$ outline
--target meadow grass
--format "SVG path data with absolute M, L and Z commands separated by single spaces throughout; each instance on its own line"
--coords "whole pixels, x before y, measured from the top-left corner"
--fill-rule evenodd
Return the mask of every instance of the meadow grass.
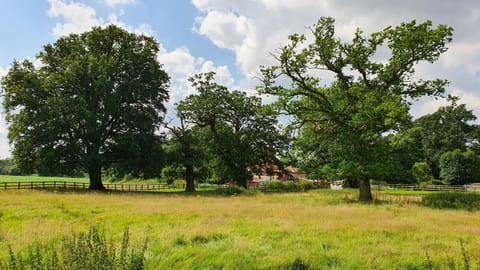
M 88 177 L 80 177 L 76 178 L 68 177 L 53 177 L 49 176 L 27 175 L 22 176 L 6 175 L 0 175 L 0 183 L 7 182 L 37 182 L 48 181 L 69 182 L 79 182 L 88 183 L 89 181 Z
M 29 191 L 0 191 L 0 259 L 8 256 L 8 244 L 16 251 L 25 251 L 35 243 L 55 243 L 73 232 L 86 232 L 93 225 L 104 230 L 111 241 L 121 241 L 124 228 L 129 227 L 132 245 L 140 246 L 147 238 L 146 269 L 415 269 L 464 269 L 466 257 L 469 269 L 479 269 L 480 255 L 480 213 L 476 212 L 429 209 L 414 203 L 392 203 L 360 204 L 353 202 L 358 194 L 350 190 L 337 191 L 317 190 L 311 192 L 220 196 L 208 192 L 189 195 L 178 193 L 116 193 Z

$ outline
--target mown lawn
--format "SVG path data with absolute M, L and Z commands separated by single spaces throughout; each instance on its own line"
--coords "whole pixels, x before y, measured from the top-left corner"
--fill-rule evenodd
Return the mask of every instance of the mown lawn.
M 48 181 L 69 182 L 77 182 L 88 183 L 88 178 L 86 177 L 73 178 L 69 177 L 54 177 L 38 176 L 34 175 L 20 176 L 4 175 L 0 175 L 0 183 L 7 182 L 37 182 Z
M 453 265 L 462 270 L 466 264 L 472 269 L 480 269 L 480 213 L 474 212 L 427 209 L 414 203 L 394 202 L 365 205 L 352 202 L 356 194 L 349 190 L 337 191 L 321 190 L 305 193 L 257 194 L 246 196 L 216 196 L 211 193 L 190 195 L 166 193 L 102 193 L 46 192 L 29 191 L 0 191 L 0 257 L 6 258 L 9 244 L 16 251 L 26 251 L 28 246 L 35 242 L 52 243 L 73 232 L 86 231 L 93 225 L 105 230 L 108 238 L 120 242 L 124 228 L 129 227 L 133 245 L 141 246 L 144 240 L 148 240 L 146 259 L 147 269 L 290 269 L 300 265 L 313 269 L 447 269 Z

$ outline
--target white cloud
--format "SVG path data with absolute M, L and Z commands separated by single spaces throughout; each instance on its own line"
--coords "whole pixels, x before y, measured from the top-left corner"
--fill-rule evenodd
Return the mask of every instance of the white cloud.
M 3 114 L 1 115 L 0 126 L 0 159 L 7 158 L 11 156 L 10 150 L 11 151 L 8 141 L 7 137 L 8 131 L 7 126 L 5 122 Z M 4 68 L 0 66 L 0 83 L 3 76 L 7 75 L 8 69 L 9 68 Z M 0 103 L 3 102 L 3 99 L 0 99 Z
M 7 68 L 4 68 L 0 66 L 0 81 L 1 79 L 1 78 L 7 74 L 8 70 Z
M 109 6 L 113 7 L 123 5 L 134 4 L 135 2 L 135 0 L 104 0 L 105 3 Z
M 159 62 L 163 64 L 168 74 L 178 80 L 183 80 L 195 73 L 196 59 L 190 53 L 187 47 L 180 47 L 168 53 L 163 47 L 158 57 Z
M 480 70 L 480 41 L 475 43 L 459 42 L 451 44 L 449 51 L 442 60 L 444 65 L 447 69 L 462 69 L 466 71 L 473 76 Z
M 450 50 L 442 56 L 438 62 L 433 65 L 422 65 L 417 69 L 418 77 L 430 79 L 438 77 L 448 79 L 451 83 L 447 91 L 459 95 L 464 103 L 480 112 L 480 72 L 480 35 L 475 35 L 480 24 L 480 7 L 476 0 L 467 0 L 459 2 L 427 0 L 382 1 L 376 0 L 355 1 L 313 0 L 292 1 L 288 0 L 261 0 L 255 1 L 233 0 L 193 0 L 192 2 L 201 13 L 194 25 L 196 32 L 209 38 L 216 46 L 230 50 L 235 54 L 237 66 L 246 79 L 244 81 L 251 81 L 258 72 L 260 65 L 273 65 L 275 60 L 270 55 L 287 42 L 287 36 L 292 33 L 308 33 L 308 28 L 321 16 L 330 16 L 336 19 L 336 34 L 343 40 L 350 40 L 357 27 L 368 33 L 381 30 L 390 25 L 395 26 L 402 22 L 431 20 L 435 24 L 446 24 L 454 27 L 454 39 L 450 46 Z M 441 101 L 425 100 L 415 105 L 414 114 L 430 112 L 442 105 Z M 258 84 L 247 82 L 248 86 Z
M 169 52 L 162 46 L 159 54 L 157 58 L 171 78 L 170 96 L 170 100 L 167 105 L 167 119 L 174 119 L 175 115 L 174 104 L 182 100 L 189 95 L 195 93 L 195 89 L 193 89 L 187 79 L 197 73 L 214 72 L 216 73 L 215 78 L 216 82 L 230 88 L 234 85 L 234 80 L 227 66 L 216 66 L 212 61 L 203 59 L 202 57 L 198 57 L 192 56 L 188 48 L 184 47 L 177 48 Z
M 92 7 L 85 5 L 81 3 L 70 2 L 68 4 L 61 0 L 49 0 L 50 8 L 47 12 L 48 16 L 53 17 L 63 17 L 65 21 L 64 23 L 57 23 L 53 30 L 54 36 L 59 36 L 66 35 L 72 33 L 80 33 L 88 30 L 92 27 L 97 25 L 101 25 L 103 21 L 96 18 L 96 11 Z
M 67 3 L 63 0 L 48 0 L 50 4 L 50 7 L 47 13 L 49 17 L 61 17 L 64 21 L 56 24 L 53 30 L 53 34 L 58 37 L 74 33 L 81 33 L 89 30 L 95 26 L 105 26 L 109 24 L 114 24 L 131 32 L 139 33 L 152 36 L 154 32 L 149 24 L 142 24 L 137 27 L 128 26 L 124 22 L 120 21 L 118 17 L 122 15 L 123 11 L 118 14 L 114 13 L 110 14 L 107 19 L 101 17 L 97 17 L 96 10 L 89 6 L 82 3 L 72 2 Z M 113 4 L 126 4 L 132 2 L 131 0 L 111 0 L 105 2 Z
M 195 20 L 199 26 L 196 30 L 200 34 L 208 36 L 214 44 L 221 48 L 236 48 L 242 45 L 247 34 L 248 28 L 248 23 L 246 17 L 242 16 L 238 16 L 232 12 L 227 13 L 219 11 L 213 11 L 208 13 L 205 17 L 200 17 Z

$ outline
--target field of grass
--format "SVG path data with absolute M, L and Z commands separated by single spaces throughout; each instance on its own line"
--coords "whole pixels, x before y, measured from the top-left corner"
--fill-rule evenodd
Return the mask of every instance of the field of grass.
M 410 269 L 450 268 L 454 265 L 461 270 L 467 262 L 470 269 L 478 269 L 480 260 L 480 212 L 433 210 L 413 204 L 395 203 L 365 205 L 350 202 L 357 195 L 347 190 L 340 191 L 318 190 L 306 193 L 258 194 L 247 196 L 217 196 L 201 194 L 193 195 L 158 193 L 133 193 L 47 192 L 29 191 L 0 191 L 0 258 L 7 258 L 8 244 L 16 251 L 26 251 L 32 243 L 56 243 L 63 237 L 74 232 L 85 232 L 93 225 L 105 231 L 107 238 L 119 242 L 126 226 L 130 229 L 132 244 L 140 247 L 147 238 L 146 269 L 309 269 L 297 267 L 305 266 L 311 269 Z
M 88 178 L 86 177 L 73 178 L 69 177 L 48 177 L 32 175 L 24 176 L 1 175 L 0 175 L 0 183 L 7 182 L 40 182 L 44 181 L 73 182 L 77 182 L 88 183 Z

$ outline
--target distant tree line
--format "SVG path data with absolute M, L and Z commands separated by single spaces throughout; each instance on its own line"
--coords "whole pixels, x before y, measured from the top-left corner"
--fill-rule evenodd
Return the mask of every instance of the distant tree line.
M 308 173 L 309 178 L 331 180 L 345 179 L 351 186 L 360 187 L 360 201 L 371 201 L 370 184 L 372 180 L 390 183 L 430 183 L 463 184 L 480 180 L 479 127 L 475 124 L 476 116 L 454 97 L 448 96 L 449 104 L 428 115 L 413 120 L 409 112 L 412 101 L 425 96 L 444 98 L 447 81 L 414 79 L 415 65 L 421 62 L 434 62 L 446 51 L 454 29 L 445 25 L 434 27 L 430 21 L 419 23 L 414 21 L 366 35 L 359 28 L 350 42 L 344 42 L 335 37 L 334 19 L 321 17 L 310 29 L 311 38 L 300 34 L 289 35 L 289 42 L 275 54 L 276 65 L 261 68 L 261 84 L 258 88 L 259 94 L 272 96 L 276 101 L 264 105 L 260 96 L 228 88 L 215 82 L 215 73 L 199 73 L 188 80 L 196 92 L 175 104 L 176 119 L 164 119 L 170 78 L 156 58 L 160 46 L 153 38 L 131 33 L 115 26 L 93 29 L 80 35 L 72 34 L 45 46 L 37 56 L 40 65 L 34 65 L 30 60 L 15 61 L 2 81 L 3 107 L 9 127 L 9 138 L 13 148 L 13 159 L 0 163 L 3 173 L 37 173 L 43 175 L 90 175 L 90 189 L 103 189 L 102 176 L 117 178 L 161 178 L 169 182 L 181 178 L 186 180 L 186 191 L 195 191 L 195 181 L 232 182 L 244 187 L 262 165 L 283 167 L 289 165 L 301 168 Z M 379 49 L 389 51 L 387 62 L 378 60 Z M 290 115 L 288 123 L 279 124 L 280 115 Z M 333 79 L 327 84 L 320 81 L 328 72 Z

